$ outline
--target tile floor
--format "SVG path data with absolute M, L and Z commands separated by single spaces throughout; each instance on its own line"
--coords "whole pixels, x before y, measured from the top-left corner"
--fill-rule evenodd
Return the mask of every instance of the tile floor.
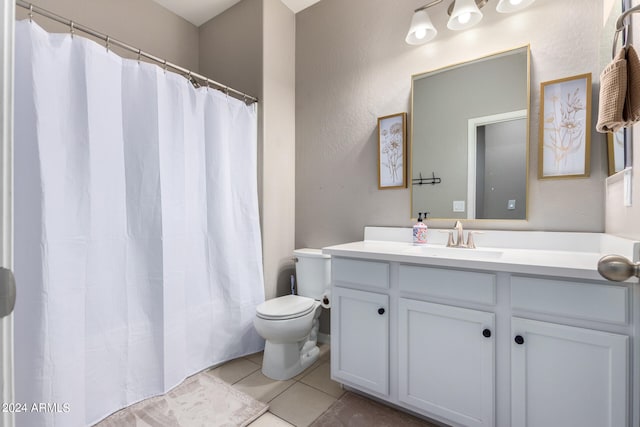
M 302 373 L 290 380 L 282 381 L 272 380 L 261 373 L 262 353 L 258 353 L 233 360 L 211 370 L 210 373 L 231 384 L 236 388 L 250 395 L 256 399 L 269 404 L 269 411 L 252 423 L 250 427 L 273 427 L 288 426 L 303 427 L 308 426 L 334 403 L 344 392 L 340 385 L 330 379 L 329 344 L 320 344 L 321 353 L 317 362 Z

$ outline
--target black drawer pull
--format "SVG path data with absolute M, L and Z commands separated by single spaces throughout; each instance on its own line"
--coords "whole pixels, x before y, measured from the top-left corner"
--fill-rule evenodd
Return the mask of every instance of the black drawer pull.
M 385 309 L 383 308 L 379 308 L 378 310 L 378 314 L 381 315 L 383 315 L 385 313 Z
M 524 338 L 520 335 L 516 335 L 514 340 L 516 344 L 521 345 L 524 343 Z
M 485 338 L 487 338 L 491 337 L 492 334 L 490 329 L 486 328 L 487 329 L 484 329 L 482 333 Z

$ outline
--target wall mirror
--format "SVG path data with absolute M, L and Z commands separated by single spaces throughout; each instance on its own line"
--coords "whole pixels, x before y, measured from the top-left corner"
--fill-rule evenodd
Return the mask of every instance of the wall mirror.
M 463 63 L 412 76 L 411 157 L 411 213 L 414 218 L 420 212 L 429 211 L 432 218 L 490 219 L 526 220 L 529 129 L 529 84 L 530 54 L 529 47 L 525 46 Z

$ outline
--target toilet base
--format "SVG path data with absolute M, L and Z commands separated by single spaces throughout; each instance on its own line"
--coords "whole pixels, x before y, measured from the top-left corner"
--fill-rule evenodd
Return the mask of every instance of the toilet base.
M 318 319 L 322 309 L 318 304 L 314 317 L 312 326 L 309 335 L 301 341 L 284 343 L 274 342 L 270 340 L 266 340 L 263 356 L 262 373 L 269 378 L 277 380 L 287 380 L 297 375 L 313 364 L 318 359 L 320 351 L 317 345 L 317 339 L 319 327 L 319 323 Z
M 262 368 L 262 373 L 269 378 L 277 380 L 287 380 L 299 374 L 312 364 L 318 359 L 320 350 L 314 343 L 308 341 L 300 348 L 300 343 L 273 343 L 266 340 Z

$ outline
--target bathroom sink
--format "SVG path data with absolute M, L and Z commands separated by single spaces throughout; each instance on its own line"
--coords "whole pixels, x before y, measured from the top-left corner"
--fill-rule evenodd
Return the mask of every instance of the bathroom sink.
M 433 245 L 421 245 L 419 246 L 411 246 L 404 251 L 407 253 L 431 257 L 436 257 L 462 259 L 480 260 L 487 259 L 493 259 L 500 258 L 504 252 L 494 249 L 478 248 L 474 249 L 450 247 Z

